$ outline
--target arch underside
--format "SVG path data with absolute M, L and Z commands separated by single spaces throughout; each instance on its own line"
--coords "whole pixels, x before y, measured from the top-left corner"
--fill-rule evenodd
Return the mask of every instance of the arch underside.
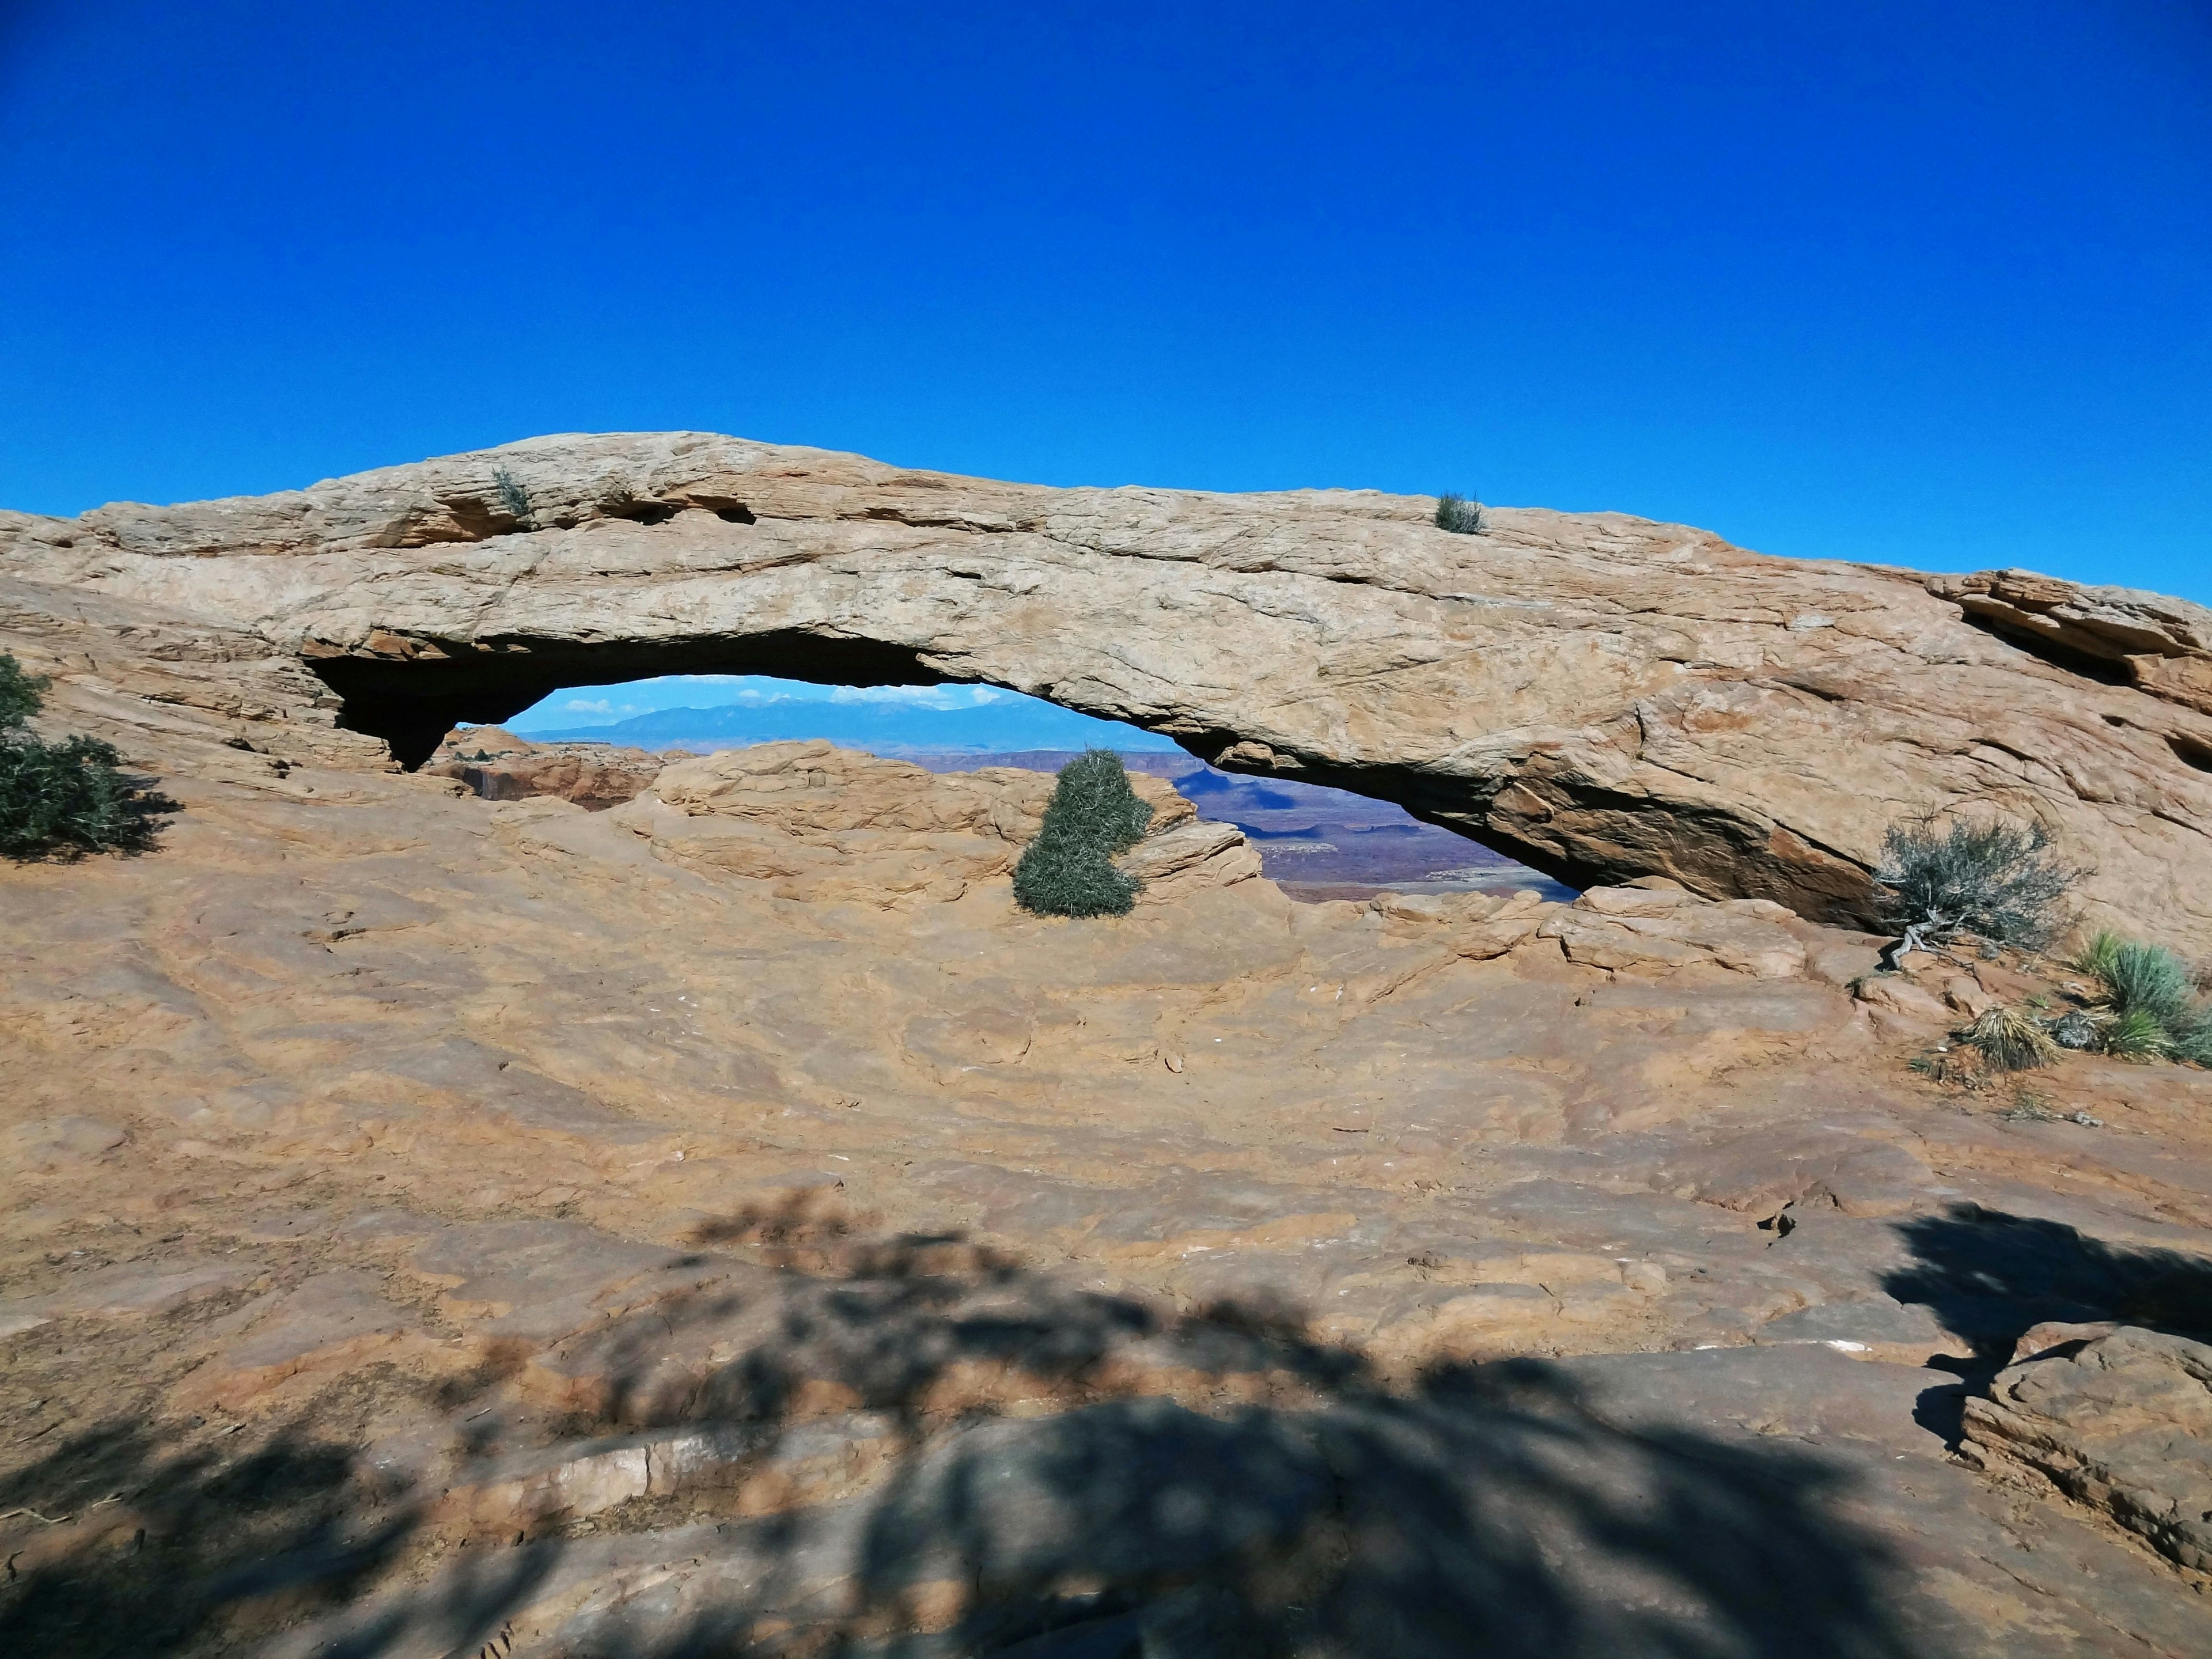
M 1710 896 L 1769 896 L 1819 919 L 1869 926 L 1869 889 L 1855 865 L 1822 858 L 1824 870 L 1774 858 L 1772 827 L 1724 811 L 1655 812 L 1650 802 L 1617 797 L 1580 779 L 1522 780 L 1522 793 L 1532 781 L 1576 818 L 1571 834 L 1555 811 L 1548 820 L 1518 820 L 1491 810 L 1498 790 L 1415 764 L 1282 753 L 1235 730 L 1146 724 L 1206 763 L 1233 772 L 1289 778 L 1394 802 L 1410 814 L 1568 884 L 1583 888 L 1666 872 Z M 913 647 L 810 629 L 640 641 L 485 637 L 464 641 L 411 639 L 381 654 L 308 655 L 307 664 L 343 701 L 338 726 L 383 739 L 403 768 L 418 769 L 456 724 L 499 724 L 563 688 L 684 674 L 757 674 L 825 684 L 919 685 L 990 681 L 980 676 L 947 674 Z M 1009 686 L 1095 716 L 1104 712 L 1026 686 Z

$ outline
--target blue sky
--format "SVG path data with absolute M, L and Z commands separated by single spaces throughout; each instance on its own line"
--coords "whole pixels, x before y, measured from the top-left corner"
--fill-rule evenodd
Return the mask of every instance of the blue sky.
M 1014 701 L 1019 695 L 1000 688 L 975 685 L 884 687 L 827 686 L 761 676 L 696 675 L 664 677 L 617 684 L 570 688 L 549 696 L 506 725 L 519 732 L 606 724 L 646 714 L 679 708 L 730 706 L 762 707 L 778 702 L 813 702 L 834 704 L 884 703 L 946 712 L 964 712 Z
M 663 677 L 617 684 L 570 688 L 552 694 L 503 725 L 521 736 L 539 736 L 608 727 L 610 740 L 651 748 L 697 738 L 731 747 L 799 736 L 827 738 L 848 747 L 896 752 L 1051 749 L 1175 750 L 1172 739 L 1117 722 L 1100 720 L 1005 689 L 980 685 L 853 687 L 822 685 L 760 676 L 696 675 Z M 662 721 L 625 728 L 623 723 L 670 710 L 731 709 L 747 712 L 732 720 Z
M 1343 5 L 729 5 L 98 0 L 5 0 L 0 28 L 0 505 L 49 512 L 257 490 L 552 430 L 694 428 L 866 452 L 898 463 L 1045 482 L 1256 488 L 1358 485 L 1686 520 L 1765 550 L 1960 568 L 2008 563 L 2212 598 L 2212 16 L 2202 0 Z

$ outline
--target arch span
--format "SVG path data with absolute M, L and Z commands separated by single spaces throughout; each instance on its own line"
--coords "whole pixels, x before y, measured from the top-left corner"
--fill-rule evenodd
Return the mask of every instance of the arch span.
M 164 508 L 112 507 L 70 521 L 0 517 L 0 574 L 64 594 L 223 628 L 237 719 L 276 744 L 319 722 L 375 734 L 412 763 L 456 720 L 502 720 L 559 685 L 673 672 L 751 672 L 843 683 L 987 682 L 1164 734 L 1224 769 L 1305 779 L 1387 799 L 1576 885 L 1663 875 L 1709 895 L 1771 897 L 1822 920 L 1865 920 L 1885 829 L 1907 815 L 1992 806 L 2041 818 L 2089 877 L 2087 915 L 2212 952 L 2212 777 L 2187 758 L 2212 751 L 2212 716 L 2190 699 L 2211 650 L 2172 621 L 2160 674 L 2124 686 L 2022 649 L 1964 614 L 1989 596 L 1894 569 L 1764 558 L 1697 531 L 1615 515 L 1496 509 L 1481 535 L 1448 535 L 1430 522 L 1432 501 L 1342 490 L 1235 496 L 1136 489 L 1052 489 L 906 471 L 857 458 L 688 433 L 550 438 L 333 481 L 289 495 Z M 2082 609 L 2037 588 L 2038 617 Z

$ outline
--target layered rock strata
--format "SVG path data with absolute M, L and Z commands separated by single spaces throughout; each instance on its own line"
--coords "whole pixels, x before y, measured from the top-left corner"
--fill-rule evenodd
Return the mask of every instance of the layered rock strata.
M 2073 1498 L 2102 1510 L 2183 1566 L 2212 1576 L 2212 1346 L 2179 1336 L 2124 1327 L 2059 1343 L 1998 1374 L 1988 1397 L 1966 1402 L 1966 1446 L 1982 1462 L 2039 1474 Z

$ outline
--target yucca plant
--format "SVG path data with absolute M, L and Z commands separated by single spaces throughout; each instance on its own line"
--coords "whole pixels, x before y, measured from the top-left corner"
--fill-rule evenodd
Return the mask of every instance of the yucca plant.
M 1992 1071 L 2008 1073 L 2039 1068 L 2054 1063 L 2061 1050 L 2050 1032 L 2029 1011 L 2000 1005 L 1985 1011 L 1957 1036 L 1978 1053 Z
M 2194 973 L 2181 957 L 2162 946 L 2130 939 L 2109 930 L 2101 932 L 2072 958 L 2072 965 L 2096 981 L 2098 1047 L 2115 1057 L 2138 1061 L 2171 1058 L 2212 1066 L 2212 1009 L 2197 997 Z

